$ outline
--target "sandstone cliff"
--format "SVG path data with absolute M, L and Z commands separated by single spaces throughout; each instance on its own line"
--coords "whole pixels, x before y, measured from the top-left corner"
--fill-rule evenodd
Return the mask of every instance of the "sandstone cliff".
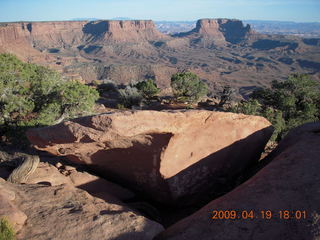
M 13 23 L 3 24 L 0 28 L 0 44 L 6 45 L 17 44 L 22 44 L 22 46 L 26 47 L 25 43 L 31 47 L 42 49 L 58 47 L 63 47 L 75 45 L 80 44 L 83 36 L 82 30 L 86 22 L 64 22 L 29 22 Z
M 234 44 L 239 43 L 244 40 L 246 40 L 252 35 L 256 33 L 251 29 L 250 25 L 244 26 L 242 22 L 238 20 L 222 19 L 202 19 L 197 21 L 196 27 L 192 31 L 185 33 L 177 34 L 177 36 L 185 37 L 209 39 L 213 40 L 215 44 L 219 44 L 230 43 Z
M 151 20 L 137 20 L 135 21 L 96 21 L 92 22 L 82 21 L 70 21 L 48 22 L 32 22 L 10 23 L 4 23 L 0 25 L 0 44 L 3 45 L 20 44 L 39 49 L 76 47 L 82 44 L 86 44 L 98 41 L 102 43 L 105 41 L 136 42 L 143 41 L 151 41 L 168 38 L 169 37 L 159 32 Z
M 82 32 L 86 35 L 87 40 L 115 41 L 118 42 L 131 42 L 148 41 L 152 41 L 169 38 L 169 37 L 159 32 L 156 28 L 155 24 L 150 20 L 137 20 L 133 21 L 102 21 L 90 22 L 85 25 Z
M 86 63 L 92 61 L 91 59 L 105 59 L 111 56 L 131 57 L 136 59 L 142 57 L 146 58 L 152 55 L 157 55 L 151 44 L 154 41 L 171 39 L 170 37 L 159 32 L 151 20 L 119 21 L 108 21 L 102 20 L 92 22 L 82 21 L 33 22 L 4 23 L 0 25 L 0 52 L 6 52 L 13 53 L 25 61 L 39 63 L 50 66 L 58 70 L 63 71 L 68 76 L 73 76 L 78 75 L 80 79 L 97 79 L 91 75 L 81 74 L 81 70 L 74 72 L 64 69 L 65 67 L 77 65 L 78 62 Z

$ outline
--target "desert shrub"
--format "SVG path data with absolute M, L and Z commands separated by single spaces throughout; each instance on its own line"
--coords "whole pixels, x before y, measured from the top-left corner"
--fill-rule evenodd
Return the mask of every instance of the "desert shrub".
M 2 218 L 0 220 L 0 240 L 15 240 L 15 233 L 13 229 L 10 225 L 8 221 L 6 219 Z
M 252 93 L 248 101 L 244 101 L 232 108 L 232 111 L 252 115 L 260 115 L 265 117 L 274 124 L 275 130 L 272 140 L 279 140 L 291 129 L 307 122 L 319 121 L 320 117 L 320 83 L 313 80 L 307 75 L 303 74 L 294 74 L 289 76 L 287 80 L 281 82 L 277 81 L 273 81 L 271 87 L 257 90 Z
M 218 92 L 217 95 L 219 102 L 218 106 L 220 107 L 224 107 L 226 105 L 230 105 L 233 100 L 234 100 L 235 96 L 235 89 L 228 85 L 222 87 L 221 91 Z
M 33 64 L 25 63 L 19 60 L 15 56 L 8 54 L 0 54 L 0 129 L 3 135 L 9 135 L 13 131 L 15 136 L 17 132 L 17 128 L 23 128 L 33 126 L 51 125 L 62 119 L 72 117 L 91 112 L 95 103 L 98 98 L 98 94 L 95 89 L 89 87 L 75 81 L 68 81 L 63 79 L 59 73 L 44 67 Z
M 121 103 L 126 107 L 139 106 L 141 103 L 143 99 L 143 97 L 141 93 L 139 92 L 137 88 L 130 85 L 129 85 L 124 88 L 125 89 L 120 89 L 119 92 Z
M 116 106 L 117 109 L 121 110 L 125 110 L 127 108 L 122 104 L 118 103 Z
M 153 98 L 158 94 L 160 90 L 157 86 L 153 80 L 149 79 L 150 80 L 141 81 L 137 83 L 132 83 L 128 85 L 123 88 L 118 90 L 121 102 L 120 104 L 122 107 L 126 107 L 129 108 L 133 106 L 140 106 L 143 102 L 147 102 Z
M 232 109 L 235 112 L 242 113 L 248 115 L 260 115 L 260 114 L 262 107 L 260 103 L 256 100 L 255 99 L 251 99 L 247 101 L 243 101 L 234 106 Z
M 144 81 L 138 82 L 138 83 L 134 85 L 142 95 L 143 97 L 144 98 L 148 100 L 151 99 L 157 95 L 160 91 L 160 89 L 159 89 L 154 81 L 155 80 L 149 79 Z
M 171 85 L 173 92 L 175 98 L 179 101 L 184 101 L 193 102 L 197 101 L 201 97 L 205 96 L 208 92 L 208 86 L 203 82 L 200 79 L 196 74 L 189 72 L 181 72 L 183 73 L 178 73 L 174 74 L 171 78 Z

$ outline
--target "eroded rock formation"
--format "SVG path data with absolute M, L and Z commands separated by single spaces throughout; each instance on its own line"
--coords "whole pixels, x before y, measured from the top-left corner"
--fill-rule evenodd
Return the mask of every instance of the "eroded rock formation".
M 214 200 L 197 212 L 175 224 L 157 237 L 158 240 L 169 239 L 173 240 L 188 239 L 218 240 L 231 239 L 257 239 L 261 240 L 278 239 L 288 239 L 295 240 L 306 239 L 315 240 L 320 238 L 320 184 L 320 177 L 319 173 L 320 163 L 320 122 L 301 126 L 291 131 L 270 156 L 270 163 L 249 180 L 221 198 Z M 236 211 L 237 215 L 235 219 L 230 219 L 230 215 L 225 216 L 224 211 Z M 213 211 L 223 211 L 220 215 L 213 215 Z M 253 218 L 247 216 L 251 210 Z M 267 215 L 267 211 L 271 211 L 271 215 Z M 247 212 L 242 215 L 243 210 Z
M 18 211 L 23 213 L 22 217 L 17 216 L 9 219 L 11 224 L 24 223 L 23 227 L 18 228 L 17 239 L 32 239 L 36 240 L 59 239 L 71 239 L 76 238 L 80 240 L 95 239 L 122 239 L 127 240 L 131 239 L 142 240 L 149 240 L 164 229 L 161 225 L 145 218 L 113 199 L 106 201 L 91 196 L 84 191 L 75 188 L 69 185 L 52 186 L 38 185 L 23 185 L 11 184 L 0 178 L 0 218 L 4 210 L 10 212 L 3 215 L 10 216 Z M 14 204 L 16 209 L 8 208 L 8 204 L 4 206 L 2 199 L 3 189 L 10 193 L 15 193 Z
M 250 36 L 256 34 L 251 28 L 250 25 L 244 26 L 242 22 L 238 20 L 222 19 L 201 19 L 196 23 L 196 28 L 189 32 L 185 33 L 177 34 L 177 36 L 189 37 L 193 37 L 193 38 L 197 37 L 203 40 L 208 40 L 208 39 L 212 40 L 216 44 L 234 43 L 233 44 L 239 43 L 244 40 L 248 40 Z
M 253 86 L 264 87 L 270 85 L 271 81 L 275 80 L 274 75 L 279 79 L 285 78 L 291 73 L 313 73 L 314 77 L 319 79 L 319 63 L 315 60 L 319 58 L 319 46 L 297 37 L 274 36 L 255 33 L 249 25 L 245 26 L 241 21 L 232 19 L 201 19 L 192 31 L 171 36 L 160 33 L 156 28 L 153 22 L 149 20 L 125 21 L 110 21 L 106 20 L 96 21 L 34 22 L 0 23 L 0 52 L 8 52 L 16 55 L 23 60 L 48 66 L 62 72 L 64 76 L 89 83 L 95 80 L 109 79 L 118 84 L 127 84 L 131 82 L 151 78 L 163 89 L 170 87 L 170 79 L 173 74 L 179 71 L 192 71 L 208 82 L 212 90 L 216 90 L 215 86 L 228 85 L 240 90 L 239 94 L 243 93 L 243 88 L 247 89 Z
M 155 24 L 150 20 L 136 20 L 134 21 L 104 21 L 90 22 L 85 25 L 83 29 L 84 34 L 92 35 L 90 39 L 97 39 L 105 41 L 110 41 L 108 40 L 123 42 L 153 41 L 161 39 L 168 39 L 169 37 L 159 32 L 156 28 Z
M 143 111 L 129 112 L 110 113 L 80 118 L 49 127 L 30 130 L 27 134 L 29 139 L 38 149 L 47 151 L 55 155 L 66 156 L 74 162 L 87 164 L 106 176 L 119 181 L 145 194 L 162 203 L 183 203 L 191 202 L 206 193 L 209 189 L 215 191 L 224 187 L 252 163 L 258 160 L 265 145 L 272 133 L 271 124 L 265 119 L 261 117 L 241 115 L 230 113 L 203 111 L 176 111 L 169 112 Z

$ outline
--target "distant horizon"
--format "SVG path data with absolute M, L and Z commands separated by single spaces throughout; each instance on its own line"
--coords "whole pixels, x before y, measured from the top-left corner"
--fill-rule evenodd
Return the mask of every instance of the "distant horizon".
M 0 23 L 10 23 L 31 22 L 56 22 L 77 21 L 146 21 L 150 20 L 154 22 L 197 22 L 198 20 L 207 19 L 234 19 L 242 21 L 251 21 L 272 22 L 293 23 L 297 23 L 295 24 L 301 23 L 305 24 L 312 23 L 320 23 L 320 21 L 300 22 L 296 21 L 282 20 L 270 20 L 250 19 L 246 19 L 230 18 L 224 17 L 214 18 L 216 17 L 208 18 L 201 18 L 194 20 L 164 20 L 144 19 L 126 19 L 106 18 L 105 19 L 99 18 L 93 18 L 95 17 L 89 18 L 81 17 L 79 18 L 68 19 L 58 20 L 27 20 L 7 21 L 0 21 Z
M 124 16 L 127 18 L 140 20 L 151 19 L 154 21 L 195 21 L 199 19 L 212 18 L 222 18 L 246 20 L 246 19 L 260 21 L 278 21 L 304 23 L 320 22 L 320 0 L 314 0 L 235 0 L 226 2 L 225 0 L 164 0 L 160 1 L 140 0 L 70 0 L 57 0 L 53 1 L 45 0 L 0 0 L 0 7 L 1 11 L 0 18 L 0 22 L 61 21 L 69 21 L 76 18 L 94 18 L 107 20 Z

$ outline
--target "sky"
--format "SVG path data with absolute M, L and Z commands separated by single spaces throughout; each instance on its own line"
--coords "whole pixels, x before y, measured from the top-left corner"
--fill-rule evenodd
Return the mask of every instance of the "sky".
M 163 20 L 171 21 L 184 20 L 192 21 L 203 18 L 232 18 L 244 20 L 273 20 L 303 22 L 320 22 L 320 0 L 160 0 L 61 0 L 0 0 L 0 22 L 21 21 L 42 21 L 69 20 L 77 18 L 87 18 L 110 19 L 118 17 L 125 17 L 133 19 L 151 19 L 156 21 Z

